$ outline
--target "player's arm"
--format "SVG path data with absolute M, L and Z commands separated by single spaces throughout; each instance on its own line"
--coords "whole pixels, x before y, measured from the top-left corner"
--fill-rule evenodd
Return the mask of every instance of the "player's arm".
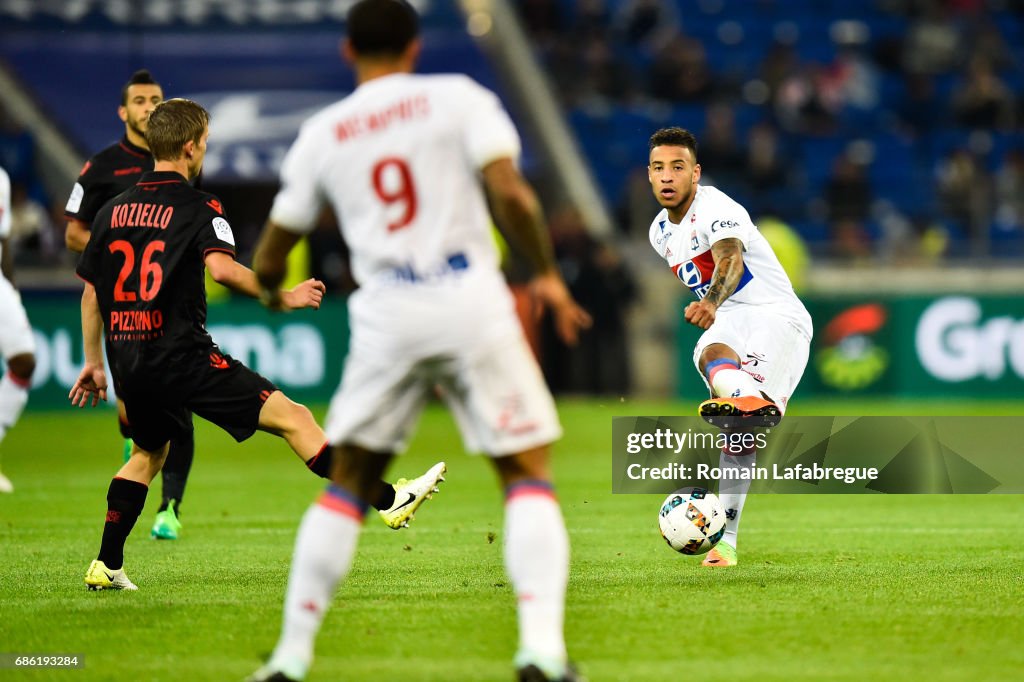
M 236 292 L 255 298 L 260 298 L 265 304 L 274 309 L 291 310 L 308 307 L 319 309 L 326 287 L 322 282 L 313 278 L 308 279 L 290 290 L 275 289 L 270 300 L 262 295 L 262 289 L 255 272 L 239 263 L 228 253 L 221 251 L 209 251 L 205 257 L 205 266 L 214 280 Z
M 701 300 L 690 303 L 685 310 L 684 315 L 687 321 L 703 329 L 707 329 L 714 323 L 717 309 L 737 288 L 744 272 L 743 255 L 743 243 L 736 237 L 717 240 L 711 247 L 715 268 L 711 276 L 708 291 Z
M 535 275 L 531 285 L 534 294 L 543 305 L 551 308 L 558 333 L 565 343 L 573 344 L 577 342 L 580 330 L 589 328 L 592 322 L 590 315 L 577 304 L 569 292 L 559 271 L 550 237 L 546 229 L 540 204 L 533 190 L 516 168 L 511 158 L 506 157 L 491 162 L 483 168 L 482 175 L 500 229 L 527 259 L 532 264 Z
M 67 221 L 65 236 L 65 243 L 68 249 L 77 253 L 81 253 L 85 248 L 90 238 L 91 232 L 88 224 L 78 219 L 69 217 Z
M 13 256 L 11 250 L 8 246 L 8 238 L 2 238 L 0 241 L 0 272 L 13 286 L 15 283 L 14 279 Z
M 253 266 L 260 288 L 259 296 L 268 307 L 275 308 L 281 285 L 287 274 L 287 256 L 301 239 L 302 235 L 286 230 L 269 219 L 258 241 L 253 259 Z
M 91 404 L 94 408 L 101 399 L 106 400 L 107 381 L 105 376 L 102 343 L 103 322 L 94 286 L 87 282 L 84 289 L 81 302 L 81 317 L 85 362 L 84 366 L 69 394 L 70 403 L 79 407 L 87 406 L 91 396 Z

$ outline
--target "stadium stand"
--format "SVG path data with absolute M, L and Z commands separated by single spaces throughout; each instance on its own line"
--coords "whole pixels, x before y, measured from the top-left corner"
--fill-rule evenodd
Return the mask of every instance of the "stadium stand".
M 1020 6 L 1013 3 L 973 1 L 902 2 L 898 0 L 850 3 L 833 0 L 609 0 L 605 2 L 575 2 L 568 0 L 518 0 L 521 15 L 554 79 L 567 115 L 609 201 L 623 203 L 628 176 L 646 163 L 645 135 L 662 125 L 679 125 L 704 135 L 709 104 L 726 104 L 734 113 L 737 138 L 747 141 L 753 126 L 766 123 L 776 129 L 792 166 L 781 190 L 753 192 L 749 178 L 731 178 L 721 187 L 748 204 L 754 215 L 773 213 L 795 225 L 817 253 L 835 253 L 828 243 L 835 232 L 819 202 L 839 157 L 846 156 L 865 171 L 873 198 L 863 229 L 869 251 L 881 251 L 893 224 L 909 224 L 919 232 L 932 225 L 945 232 L 945 257 L 1021 255 L 1024 220 L 994 204 L 964 220 L 942 198 L 942 178 L 954 150 L 964 149 L 978 167 L 973 189 L 985 194 L 1010 151 L 1024 148 L 1024 46 Z M 617 82 L 630 84 L 614 91 L 601 76 L 610 55 L 615 55 Z M 621 224 L 623 230 L 631 233 L 644 226 Z M 715 167 L 704 170 L 719 181 Z

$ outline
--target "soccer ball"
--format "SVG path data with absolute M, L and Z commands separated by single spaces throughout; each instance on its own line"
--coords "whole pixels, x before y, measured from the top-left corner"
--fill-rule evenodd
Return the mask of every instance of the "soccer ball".
M 659 514 L 659 524 L 662 536 L 670 547 L 678 552 L 688 555 L 697 555 L 706 553 L 719 542 L 725 532 L 726 518 L 721 502 L 716 495 L 703 488 L 697 487 L 689 487 L 677 491 L 668 496 L 662 505 Z

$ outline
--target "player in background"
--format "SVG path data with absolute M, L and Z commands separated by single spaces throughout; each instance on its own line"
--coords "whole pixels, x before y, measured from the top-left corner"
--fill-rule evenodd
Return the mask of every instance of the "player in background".
M 306 513 L 298 531 L 284 607 L 284 627 L 270 660 L 251 677 L 256 680 L 301 680 L 312 663 L 315 638 L 336 587 L 350 569 L 372 487 L 395 454 L 403 450 L 434 387 L 438 386 L 461 431 L 466 450 L 489 454 L 505 492 L 504 559 L 518 601 L 519 647 L 514 659 L 520 680 L 576 680 L 563 637 L 564 602 L 569 563 L 568 537 L 550 477 L 550 445 L 562 435 L 555 406 L 517 318 L 490 233 L 489 195 L 499 224 L 528 257 L 537 274 L 532 283 L 538 300 L 552 309 L 561 337 L 572 344 L 591 320 L 570 295 L 558 271 L 537 197 L 516 168 L 520 147 L 518 134 L 496 96 L 464 75 L 413 75 L 420 48 L 417 13 L 403 0 L 361 0 L 349 10 L 343 53 L 355 71 L 356 91 L 307 120 L 282 164 L 280 189 L 253 261 L 266 297 L 272 300 L 285 274 L 285 257 L 294 244 L 312 229 L 323 203 L 331 203 L 350 251 L 353 274 L 360 287 L 349 299 L 351 342 L 340 387 L 332 400 L 325 430 L 336 454 L 329 487 Z
M 35 365 L 33 333 L 19 295 L 14 286 L 13 255 L 8 247 L 8 240 L 11 229 L 11 188 L 10 179 L 6 171 L 0 166 L 0 355 L 7 367 L 0 382 L 0 445 L 7 432 L 18 420 L 28 400 L 28 394 Z M 4 474 L 0 472 L 0 493 L 13 493 L 13 484 Z
M 84 581 L 92 589 L 138 589 L 123 572 L 123 546 L 144 506 L 149 484 L 162 467 L 171 439 L 190 429 L 193 412 L 223 428 L 240 442 L 259 429 L 282 437 L 314 473 L 327 478 L 331 458 L 324 435 L 307 408 L 288 399 L 271 382 L 220 351 L 206 331 L 205 268 L 216 282 L 255 298 L 261 291 L 253 271 L 235 261 L 234 236 L 218 199 L 187 184 L 201 169 L 209 133 L 208 113 L 195 102 L 175 98 L 157 106 L 151 115 L 147 138 L 155 158 L 155 169 L 142 175 L 137 184 L 104 206 L 96 215 L 88 243 L 76 271 L 86 283 L 82 299 L 82 324 L 86 363 L 68 397 L 81 407 L 105 398 L 107 386 L 101 340 L 104 334 L 114 383 L 132 427 L 133 453 L 110 483 L 106 519 L 99 554 L 89 567 Z M 445 468 L 441 462 L 426 475 L 397 488 L 378 480 L 370 484 L 375 502 L 391 498 L 378 509 L 404 517 L 432 493 Z M 273 297 L 277 309 L 319 308 L 324 290 L 324 283 L 311 279 Z
M 656 131 L 650 138 L 648 175 L 656 199 L 663 208 L 650 226 L 650 243 L 681 281 L 694 292 L 698 300 L 688 304 L 684 312 L 686 321 L 704 330 L 696 345 L 693 360 L 713 397 L 700 405 L 699 414 L 705 418 L 746 417 L 756 424 L 778 423 L 807 363 L 812 329 L 811 317 L 795 293 L 776 256 L 743 207 L 715 187 L 700 185 L 701 171 L 697 155 L 697 141 L 691 132 L 675 127 Z M 702 563 L 706 566 L 726 567 L 737 565 L 737 532 L 750 481 L 723 476 L 719 494 L 728 519 L 725 535 Z M 722 451 L 720 465 L 723 470 L 754 467 L 755 450 L 736 455 Z
M 111 199 L 134 185 L 144 172 L 152 171 L 154 162 L 145 137 L 148 119 L 155 106 L 163 100 L 162 88 L 148 71 L 140 70 L 135 72 L 123 87 L 118 115 L 125 125 L 124 137 L 88 160 L 73 188 L 65 209 L 67 224 L 65 238 L 67 247 L 75 253 L 81 253 L 89 240 L 91 224 L 100 208 Z M 173 439 L 162 473 L 162 500 L 150 534 L 157 539 L 177 540 L 181 531 L 180 510 L 194 456 L 194 432 L 190 429 Z M 118 412 L 120 431 L 125 440 L 124 451 L 126 460 L 131 450 L 131 429 L 126 420 L 123 403 L 118 399 Z

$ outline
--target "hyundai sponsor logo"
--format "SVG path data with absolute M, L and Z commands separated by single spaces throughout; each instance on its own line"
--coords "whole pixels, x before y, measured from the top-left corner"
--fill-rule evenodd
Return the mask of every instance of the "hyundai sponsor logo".
M 677 269 L 677 276 L 686 286 L 692 289 L 701 283 L 701 274 L 699 269 L 693 261 L 686 261 L 682 266 Z

